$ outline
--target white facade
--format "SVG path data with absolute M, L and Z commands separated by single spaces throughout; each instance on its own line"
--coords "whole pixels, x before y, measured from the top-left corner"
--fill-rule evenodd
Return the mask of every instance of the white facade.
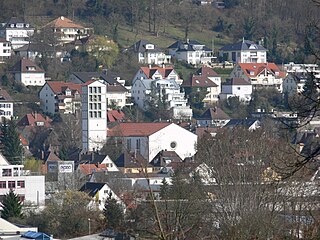
M 5 161 L 3 156 L 1 154 L 0 156 L 0 199 L 11 190 L 9 189 L 13 189 L 15 194 L 17 194 L 23 202 L 27 202 L 35 205 L 42 206 L 45 204 L 45 176 L 33 176 L 29 175 L 29 171 L 25 171 L 23 168 L 23 165 L 10 165 Z
M 99 149 L 101 149 L 106 142 L 107 138 L 107 114 L 106 91 L 106 85 L 102 81 L 96 80 L 98 81 L 91 81 L 86 84 L 82 87 L 82 145 L 84 151 L 93 151 Z
M 220 94 L 220 99 L 227 99 L 230 97 L 239 97 L 239 100 L 243 102 L 249 102 L 251 99 L 252 92 L 253 90 L 252 86 L 249 82 L 246 84 L 242 82 L 237 83 L 234 81 L 229 84 L 223 84 L 222 86 L 222 90 Z
M 158 79 L 172 79 L 176 81 L 179 85 L 181 85 L 183 81 L 179 76 L 177 72 L 172 68 L 164 67 L 165 68 L 156 67 L 152 67 L 148 66 L 150 67 L 141 67 L 137 73 L 135 75 L 132 81 L 133 84 L 136 80 L 147 79 L 153 80 Z M 168 75 L 162 73 L 166 71 L 170 72 L 169 73 Z M 151 75 L 150 71 L 154 71 Z
M 39 93 L 40 102 L 40 106 L 44 112 L 55 114 L 56 111 L 54 110 L 56 109 L 55 104 L 56 106 L 55 94 L 53 90 L 50 87 L 48 83 L 45 83 L 45 84 L 42 88 Z
M 6 39 L 0 39 L 0 63 L 4 62 L 5 60 L 10 58 L 12 53 L 11 44 L 10 42 L 5 40 Z
M 21 72 L 19 73 L 15 73 L 14 77 L 16 81 L 20 81 L 22 83 L 26 86 L 43 86 L 45 83 L 45 73 L 43 72 L 31 73 L 33 72 Z
M 10 120 L 13 116 L 13 100 L 9 94 L 4 90 L 0 88 L 0 121 L 4 120 L 1 118 L 5 118 L 8 120 Z

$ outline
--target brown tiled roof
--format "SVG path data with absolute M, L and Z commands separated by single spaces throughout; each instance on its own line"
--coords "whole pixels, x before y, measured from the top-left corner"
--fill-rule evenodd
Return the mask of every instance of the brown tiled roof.
M 12 102 L 13 100 L 11 96 L 10 96 L 6 90 L 0 88 L 0 102 Z
M 86 175 L 91 174 L 93 172 L 104 172 L 108 169 L 107 168 L 106 164 L 97 164 L 99 165 L 93 164 L 80 164 L 78 170 L 79 168 L 80 172 Z
M 29 144 L 28 140 L 21 134 L 19 134 L 20 141 L 23 146 L 28 146 Z
M 120 123 L 108 130 L 108 136 L 122 136 L 126 137 L 135 136 L 149 136 L 158 131 L 166 127 L 172 123 L 145 123 L 141 122 L 137 123 L 135 122 L 131 122 L 129 123 Z
M 107 85 L 107 92 L 128 92 L 128 91 L 125 87 L 120 84 L 116 85 Z
M 13 66 L 12 71 L 14 72 L 29 73 L 27 72 L 34 73 L 44 73 L 45 71 L 35 64 L 35 63 L 28 59 L 24 58 L 23 58 L 20 60 Z M 34 70 L 29 70 L 28 68 L 30 67 L 34 67 Z
M 43 122 L 45 127 L 50 127 L 51 125 L 52 120 L 50 118 L 46 117 L 39 113 L 33 113 L 31 114 L 27 114 L 16 124 L 19 126 L 32 126 L 32 127 L 36 126 L 36 123 L 39 122 Z
M 182 86 L 187 87 L 217 87 L 218 85 L 216 84 L 211 80 L 207 77 L 216 77 L 220 76 L 211 68 L 207 67 L 200 67 L 202 68 L 198 69 L 195 75 L 192 75 L 187 79 L 183 81 Z
M 43 27 L 60 28 L 75 28 L 79 29 L 84 28 L 82 25 L 74 23 L 73 21 L 63 16 L 60 17 L 50 22 Z
M 73 94 L 76 91 L 80 93 L 82 92 L 82 84 L 71 83 L 67 83 L 59 81 L 47 81 L 48 86 L 50 87 L 55 94 L 64 93 L 67 88 L 69 88 L 72 92 Z
M 174 71 L 173 67 L 169 66 L 167 67 L 150 67 L 152 68 L 146 67 L 142 67 L 140 68 L 145 74 L 149 79 L 151 79 L 153 75 L 154 75 L 156 71 L 160 71 L 159 72 L 162 76 L 163 78 L 167 78 L 169 74 L 173 71 Z
M 221 108 L 215 107 L 214 108 L 210 108 L 205 111 L 201 116 L 201 117 L 197 119 L 208 119 L 212 120 L 217 119 L 224 119 L 226 120 L 231 119 Z
M 125 119 L 125 113 L 120 110 L 108 110 L 107 113 L 107 121 L 109 122 L 113 122 L 120 121 Z
M 197 70 L 196 75 L 199 75 L 211 77 L 216 77 L 220 76 L 211 68 L 206 66 L 205 66 L 201 67 L 201 68 Z
M 224 85 L 251 85 L 251 83 L 242 78 L 231 78 L 233 79 L 228 79 L 227 82 L 224 83 Z
M 286 75 L 284 71 L 283 73 L 275 63 L 239 63 L 239 65 L 244 72 L 249 78 L 258 76 L 262 71 L 266 69 L 271 72 L 276 76 L 275 73 L 278 72 L 278 77 L 284 78 Z M 251 76 L 250 72 L 254 72 L 253 73 Z

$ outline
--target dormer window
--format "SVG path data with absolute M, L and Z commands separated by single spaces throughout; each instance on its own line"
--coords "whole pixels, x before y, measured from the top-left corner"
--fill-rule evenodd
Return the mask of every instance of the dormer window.
M 26 67 L 28 71 L 35 71 L 36 70 L 35 66 L 28 66 Z
M 36 125 L 39 126 L 44 126 L 44 122 L 36 122 Z
M 66 89 L 65 94 L 67 96 L 71 96 L 71 90 L 70 89 Z
M 16 26 L 18 28 L 23 28 L 23 23 L 17 23 Z
M 254 76 L 252 75 L 254 75 L 254 71 L 250 71 L 250 75 Z

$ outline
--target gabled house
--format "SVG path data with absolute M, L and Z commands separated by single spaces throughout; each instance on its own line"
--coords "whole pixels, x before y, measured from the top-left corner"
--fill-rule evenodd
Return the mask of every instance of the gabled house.
M 171 62 L 171 55 L 167 55 L 164 51 L 160 49 L 154 44 L 153 44 L 146 40 L 140 40 L 131 46 L 128 50 L 136 54 L 137 54 L 139 63 L 146 64 L 157 64 L 155 65 L 170 64 Z
M 1 88 L 0 89 L 0 121 L 2 121 L 4 117 L 5 118 L 8 120 L 12 118 L 14 116 L 13 113 L 13 104 L 14 102 L 12 98 L 8 93 L 7 91 Z
M 237 128 L 237 127 L 249 129 L 247 130 L 251 131 L 255 130 L 260 127 L 260 121 L 256 119 L 232 119 L 223 127 L 228 128 Z
M 168 79 L 176 81 L 179 85 L 181 85 L 183 81 L 179 76 L 179 74 L 175 71 L 173 67 L 169 66 L 165 67 L 153 67 L 149 66 L 147 67 L 140 67 L 140 68 L 137 72 L 132 80 L 132 84 L 134 85 L 135 81 L 138 80 L 142 80 L 147 79 L 151 80 L 162 79 Z
M 127 96 L 128 90 L 123 85 L 119 84 L 115 85 L 107 85 L 107 95 L 106 93 L 107 100 L 107 104 L 109 108 L 111 107 L 122 108 L 126 106 L 127 102 Z
M 33 112 L 35 113 L 26 114 L 17 124 L 17 126 L 22 127 L 28 126 L 29 127 L 43 126 L 47 127 L 51 127 L 51 123 L 52 121 L 50 118 L 39 113 Z
M 215 107 L 214 108 L 210 108 L 205 111 L 201 116 L 196 119 L 197 121 L 197 126 L 204 127 L 222 127 L 227 124 L 230 120 L 231 119 L 221 108 Z
M 0 38 L 0 63 L 3 63 L 4 62 L 11 57 L 12 54 L 11 43 L 5 39 L 4 38 Z
M 231 72 L 230 77 L 233 78 L 242 78 L 247 81 L 249 81 L 252 85 L 253 89 L 266 88 L 274 88 L 280 92 L 282 92 L 282 86 L 283 80 L 287 73 L 281 71 L 278 66 L 274 63 L 238 63 Z
M 122 140 L 127 150 L 134 153 L 139 153 L 145 159 L 150 162 L 160 151 L 164 150 L 171 151 L 175 151 L 179 156 L 182 159 L 193 156 L 196 152 L 195 145 L 197 142 L 197 136 L 189 131 L 173 123 L 164 122 L 152 123 L 135 123 L 131 122 L 129 123 L 119 123 L 115 126 L 107 131 L 108 136 Z
M 63 16 L 61 16 L 56 19 L 50 22 L 49 23 L 42 27 L 42 31 L 49 31 L 53 32 L 55 36 L 57 41 L 62 44 L 69 43 L 73 41 L 77 38 L 80 38 L 85 37 L 92 33 L 92 29 L 88 28 L 85 27 Z
M 211 63 L 215 57 L 213 55 L 213 50 L 209 48 L 202 44 L 197 41 L 188 39 L 186 42 L 178 41 L 174 43 L 168 47 L 169 53 L 172 57 L 176 58 L 179 61 L 183 61 L 193 65 Z
M 35 63 L 28 59 L 24 58 L 22 58 L 13 66 L 12 71 L 13 72 L 15 81 L 16 81 L 20 82 L 26 86 L 43 86 L 45 83 L 45 71 L 35 64 Z
M 28 23 L 16 17 L 12 17 L 8 22 L 1 25 L 0 23 L 0 37 L 5 39 L 10 42 L 13 49 L 15 49 L 21 47 L 26 44 L 30 43 L 30 38 L 33 36 L 34 32 L 34 27 L 33 27 Z
M 105 85 L 110 85 L 123 84 L 116 81 L 118 80 L 108 76 L 107 73 L 107 72 L 74 72 L 70 75 L 69 79 L 69 83 L 70 82 L 78 84 L 83 84 L 89 81 L 96 80 L 101 80 L 107 84 Z
M 126 118 L 125 113 L 120 110 L 108 110 L 107 113 L 107 119 L 108 123 L 116 122 L 120 122 L 125 120 Z
M 189 79 L 183 81 L 182 85 L 181 85 L 185 90 L 187 94 L 191 92 L 192 91 L 201 91 L 201 89 L 204 89 L 207 93 L 204 99 L 203 100 L 204 106 L 209 105 L 215 103 L 219 100 L 219 95 L 221 91 L 221 78 L 212 68 L 206 67 L 200 67 L 196 72 L 196 73 L 190 76 Z
M 230 44 L 226 45 L 219 50 L 219 54 L 221 58 L 222 57 L 224 61 L 227 61 L 237 63 L 266 63 L 267 61 L 267 49 L 266 49 L 262 46 L 261 45 L 251 41 L 242 39 L 244 40 L 241 41 L 233 44 Z
M 248 81 L 241 78 L 230 78 L 232 79 L 227 79 L 227 81 L 221 85 L 221 92 L 219 96 L 221 100 L 227 99 L 231 97 L 238 97 L 240 101 L 247 103 L 251 100 L 251 96 L 253 89 L 252 84 Z
M 140 172 L 149 173 L 154 172 L 153 166 L 145 159 L 144 159 L 142 155 L 138 152 L 137 151 L 133 152 L 124 151 L 114 162 L 119 170 L 124 174 L 129 173 L 142 173 Z
M 47 81 L 41 89 L 39 93 L 40 105 L 43 111 L 49 113 L 53 114 L 58 113 L 62 113 L 66 114 L 73 113 L 73 115 L 77 111 L 81 109 L 81 90 L 82 84 L 67 83 L 59 81 Z

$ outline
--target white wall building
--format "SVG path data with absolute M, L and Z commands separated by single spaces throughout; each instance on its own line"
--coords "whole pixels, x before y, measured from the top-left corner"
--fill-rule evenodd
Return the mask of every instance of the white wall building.
M 9 94 L 8 94 L 6 90 L 0 88 L 0 121 L 2 121 L 4 117 L 5 118 L 8 120 L 10 120 L 13 116 L 13 100 Z
M 233 44 L 226 45 L 220 49 L 219 54 L 223 59 L 223 60 L 232 62 L 237 63 L 266 63 L 267 61 L 267 49 L 266 49 L 260 45 L 248 40 L 243 40 L 234 44 Z
M 243 102 L 248 102 L 251 100 L 251 96 L 253 89 L 251 83 L 241 78 L 233 78 L 228 80 L 223 84 L 222 85 L 222 90 L 220 94 L 220 99 L 227 99 L 230 97 L 239 97 L 239 100 Z
M 0 27 L 0 37 L 4 38 L 8 41 L 11 42 L 12 48 L 15 49 L 27 44 L 30 42 L 30 38 L 32 37 L 34 33 L 34 29 L 30 24 L 25 22 L 22 20 L 15 17 L 12 17 L 7 23 L 3 23 Z
M 101 149 L 106 142 L 107 138 L 106 130 L 107 126 L 107 114 L 106 91 L 106 85 L 102 81 L 96 80 L 98 81 L 90 81 L 83 85 L 82 90 L 82 147 L 84 151 L 91 151 Z
M 14 79 L 22 83 L 26 86 L 43 86 L 45 83 L 45 71 L 38 66 L 33 62 L 28 59 L 23 58 L 17 62 L 14 66 L 12 70 L 12 71 L 14 75 Z
M 12 53 L 11 44 L 10 42 L 3 38 L 0 38 L 0 63 L 2 63 L 6 60 L 10 58 Z
M 120 123 L 111 129 L 108 130 L 108 136 L 112 137 L 121 138 L 126 145 L 126 149 L 133 152 L 140 153 L 143 157 L 145 159 L 150 162 L 159 152 L 163 150 L 174 151 L 178 154 L 181 159 L 185 159 L 187 157 L 192 157 L 196 152 L 197 135 L 173 123 L 134 123 Z
M 45 202 L 45 176 L 38 175 L 36 176 L 32 176 L 29 171 L 24 170 L 22 165 L 10 165 L 1 153 L 0 156 L 0 203 L 4 196 L 13 188 L 15 194 L 19 196 L 21 201 L 30 203 L 36 205 L 40 206 L 44 206 Z

